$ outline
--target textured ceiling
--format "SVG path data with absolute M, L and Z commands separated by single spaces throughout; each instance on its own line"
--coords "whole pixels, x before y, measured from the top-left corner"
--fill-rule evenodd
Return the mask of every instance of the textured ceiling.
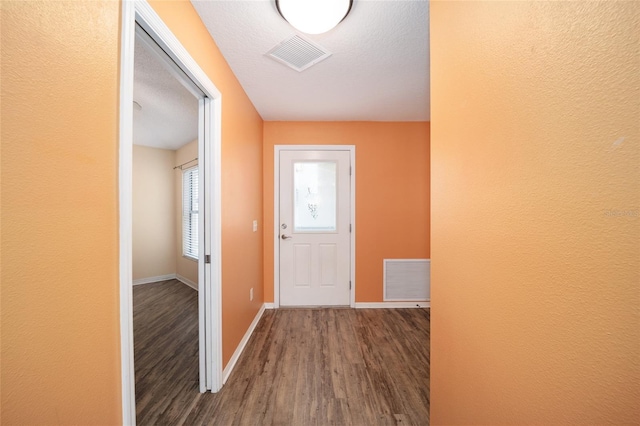
M 332 53 L 331 57 L 301 72 L 293 70 L 265 56 L 274 46 L 297 33 L 278 13 L 273 0 L 234 0 L 230 1 L 192 0 L 194 6 L 229 64 L 263 119 L 271 121 L 429 121 L 429 1 L 377 0 L 354 0 L 352 10 L 342 23 L 324 35 L 302 35 Z
M 134 144 L 166 149 L 175 150 L 198 137 L 198 99 L 182 85 L 165 67 L 155 53 L 151 52 L 147 46 L 136 37 L 135 46 L 134 71 L 134 100 L 143 107 L 140 111 L 134 106 L 134 115 L 133 136 Z

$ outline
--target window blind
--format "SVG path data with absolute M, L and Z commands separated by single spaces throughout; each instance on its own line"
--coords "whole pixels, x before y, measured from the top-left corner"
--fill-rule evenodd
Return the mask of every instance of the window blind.
M 183 255 L 194 259 L 198 259 L 198 210 L 199 206 L 198 193 L 198 166 L 183 170 Z

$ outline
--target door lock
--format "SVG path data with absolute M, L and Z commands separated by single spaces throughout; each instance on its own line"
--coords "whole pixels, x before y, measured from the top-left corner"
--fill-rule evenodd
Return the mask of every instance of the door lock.
M 281 225 L 281 229 L 287 229 L 287 225 L 284 223 Z

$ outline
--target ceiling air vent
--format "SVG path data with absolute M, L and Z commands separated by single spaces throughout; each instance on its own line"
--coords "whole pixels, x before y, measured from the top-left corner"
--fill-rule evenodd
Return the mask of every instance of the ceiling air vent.
M 266 55 L 279 62 L 284 64 L 297 71 L 300 72 L 310 67 L 331 56 L 331 53 L 320 46 L 298 35 L 295 35 L 290 38 L 285 40 L 266 53 Z

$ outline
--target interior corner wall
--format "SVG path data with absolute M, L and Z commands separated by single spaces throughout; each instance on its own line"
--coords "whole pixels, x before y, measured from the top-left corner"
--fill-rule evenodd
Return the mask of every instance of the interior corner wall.
M 112 1 L 3 1 L 1 5 L 1 117 L 1 195 L 1 322 L 2 326 L 1 369 L 1 423 L 7 425 L 46 424 L 116 425 L 122 423 L 121 396 L 118 238 L 118 124 L 120 3 Z
M 132 207 L 133 218 L 132 235 L 132 273 L 134 281 L 142 279 L 171 275 L 176 273 L 176 207 L 175 173 L 174 167 L 176 155 L 176 151 L 133 145 L 133 171 L 132 182 L 133 186 Z
M 189 0 L 164 1 L 160 0 L 150 0 L 150 4 L 222 94 L 222 313 L 222 335 L 223 365 L 227 364 L 264 302 L 263 291 L 263 241 L 261 232 L 253 232 L 252 223 L 262 217 L 262 145 L 263 121 L 217 47 Z M 249 298 L 251 288 L 255 289 L 253 302 Z
M 429 235 L 430 193 L 429 122 L 264 122 L 264 265 L 265 301 L 274 302 L 274 179 L 274 146 L 279 145 L 356 145 L 356 302 L 383 302 L 383 258 L 430 258 Z
M 431 424 L 640 424 L 640 243 L 640 2 L 501 2 L 489 1 L 465 2 L 431 1 L 432 217 Z
M 183 229 L 182 216 L 183 208 L 182 204 L 183 198 L 182 171 L 176 168 L 173 172 L 175 191 L 175 253 L 176 274 L 181 278 L 185 278 L 193 283 L 196 283 L 199 288 L 198 271 L 198 262 L 183 256 Z M 175 151 L 175 166 L 190 162 L 185 165 L 185 169 L 198 165 L 198 161 L 192 162 L 190 161 L 198 158 L 198 140 L 194 140 Z

